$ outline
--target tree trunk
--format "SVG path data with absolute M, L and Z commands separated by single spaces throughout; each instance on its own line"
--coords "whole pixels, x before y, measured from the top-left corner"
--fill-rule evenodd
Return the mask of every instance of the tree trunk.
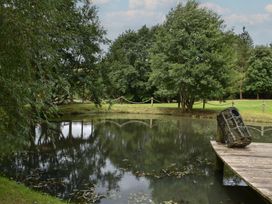
M 74 101 L 74 97 L 72 93 L 71 96 L 71 101 L 69 102 L 73 103 Z
M 192 108 L 192 105 L 190 100 L 186 94 L 187 93 L 183 94 L 179 94 L 181 95 L 181 101 L 180 99 L 182 107 L 182 111 L 185 112 L 189 110 L 189 112 Z
M 84 124 L 82 120 L 81 125 L 81 136 L 82 140 L 84 135 L 83 134 L 83 128 Z
M 177 101 L 178 103 L 178 108 L 180 109 L 181 108 L 181 104 L 182 98 L 180 91 L 179 93 Z
M 186 110 L 186 105 L 185 101 L 183 101 L 181 102 L 182 106 L 182 111 L 185 112 Z
M 29 135 L 30 139 L 30 146 L 31 150 L 36 150 L 35 140 L 36 134 L 36 127 L 34 123 L 32 122 L 31 122 Z
M 85 88 L 83 85 L 82 90 L 82 103 L 84 103 L 84 99 L 85 95 L 84 96 Z
M 70 120 L 69 125 L 69 130 L 68 137 L 71 138 L 73 137 L 72 132 L 72 122 Z
M 193 109 L 194 99 L 192 98 L 190 99 L 188 99 L 187 104 L 187 109 L 190 113 Z
M 182 110 L 183 112 L 187 112 L 187 111 L 191 112 L 193 107 L 194 101 L 194 99 L 187 99 L 187 101 L 184 97 L 181 102 L 182 106 Z
M 240 94 L 240 100 L 244 99 L 243 98 L 243 89 L 242 91 L 243 84 L 243 80 L 241 80 L 240 83 L 240 90 L 239 88 Z
M 257 94 L 257 100 L 259 100 L 260 99 L 259 94 L 258 92 Z
M 205 109 L 206 99 L 203 99 L 203 111 Z

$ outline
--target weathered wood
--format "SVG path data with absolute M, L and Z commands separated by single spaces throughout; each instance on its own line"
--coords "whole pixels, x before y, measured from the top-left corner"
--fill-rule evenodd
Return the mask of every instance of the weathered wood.
M 229 148 L 225 145 L 221 143 L 217 143 L 216 141 L 211 141 L 211 144 L 217 155 L 224 163 L 224 164 L 228 166 L 245 181 L 248 185 L 259 193 L 267 200 L 272 203 L 272 143 L 253 143 L 245 148 Z

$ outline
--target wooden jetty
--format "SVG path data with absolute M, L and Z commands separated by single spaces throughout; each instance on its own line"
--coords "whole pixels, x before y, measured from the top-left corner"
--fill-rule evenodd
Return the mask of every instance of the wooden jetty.
M 223 170 L 224 164 L 231 168 L 234 172 L 238 175 L 252 188 L 264 197 L 268 202 L 272 203 L 272 143 L 252 143 L 245 148 L 229 148 L 222 144 L 215 141 L 211 141 L 211 144 L 217 156 L 218 165 L 219 169 Z

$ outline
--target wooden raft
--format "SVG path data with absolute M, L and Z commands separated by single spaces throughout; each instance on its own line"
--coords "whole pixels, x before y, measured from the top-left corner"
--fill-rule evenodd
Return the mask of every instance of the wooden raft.
M 252 143 L 245 148 L 229 148 L 222 144 L 215 141 L 211 141 L 212 146 L 219 159 L 221 159 L 225 165 L 229 166 L 233 171 L 237 174 L 251 187 L 256 191 L 262 195 L 265 199 L 272 203 L 272 143 Z

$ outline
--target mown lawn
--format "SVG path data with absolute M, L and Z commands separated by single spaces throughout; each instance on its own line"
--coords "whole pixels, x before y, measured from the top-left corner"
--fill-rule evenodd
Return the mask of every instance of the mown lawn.
M 243 117 L 245 121 L 258 122 L 272 122 L 272 100 L 238 100 L 230 101 L 230 100 L 223 103 L 219 103 L 218 101 L 209 101 L 206 105 L 205 110 L 202 109 L 202 102 L 195 102 L 193 113 L 182 113 L 180 109 L 178 109 L 176 103 L 156 103 L 152 106 L 149 104 L 113 104 L 111 107 L 107 104 L 103 104 L 102 107 L 97 107 L 93 104 L 76 104 L 64 105 L 59 107 L 60 112 L 64 114 L 87 114 L 100 112 L 113 113 L 127 113 L 150 114 L 155 114 L 178 115 L 184 115 L 208 118 L 214 118 L 219 111 L 231 106 L 233 101 L 235 107 L 239 110 Z
M 5 178 L 1 177 L 0 178 L 0 203 L 3 204 L 64 204 L 65 202 L 60 200 L 56 198 L 54 198 L 48 195 L 44 195 L 40 193 L 33 191 L 23 185 L 19 184 L 18 185 L 15 181 L 11 181 Z

